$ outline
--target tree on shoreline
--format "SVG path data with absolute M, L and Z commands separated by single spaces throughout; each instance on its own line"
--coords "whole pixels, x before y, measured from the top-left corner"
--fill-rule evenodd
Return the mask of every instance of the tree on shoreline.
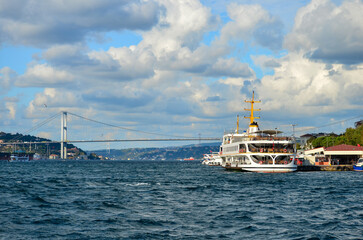
M 333 134 L 326 136 L 315 138 L 313 137 L 308 140 L 308 143 L 312 143 L 311 144 L 314 148 L 323 147 L 329 147 L 342 144 L 353 145 L 358 145 L 363 146 L 363 125 L 361 125 L 354 128 L 347 128 L 344 134 L 338 135 L 338 136 Z

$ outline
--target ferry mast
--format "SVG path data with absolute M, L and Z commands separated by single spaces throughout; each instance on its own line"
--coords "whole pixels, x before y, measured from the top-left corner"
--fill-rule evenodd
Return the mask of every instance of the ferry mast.
M 256 125 L 258 124 L 254 122 L 254 119 L 260 119 L 260 117 L 255 117 L 254 115 L 254 111 L 261 111 L 260 107 L 259 109 L 254 109 L 254 103 L 259 103 L 262 101 L 258 100 L 260 101 L 255 101 L 254 96 L 254 90 L 253 93 L 252 100 L 245 100 L 246 103 L 251 103 L 251 108 L 249 109 L 245 109 L 247 108 L 243 109 L 246 111 L 250 111 L 250 116 L 248 117 L 243 117 L 249 119 L 250 119 L 250 125 Z

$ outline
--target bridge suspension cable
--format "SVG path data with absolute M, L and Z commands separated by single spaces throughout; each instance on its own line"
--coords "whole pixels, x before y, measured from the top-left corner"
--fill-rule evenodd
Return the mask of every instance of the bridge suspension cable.
M 29 133 L 34 131 L 47 124 L 53 120 L 61 114 L 61 112 L 59 112 L 57 113 L 45 120 L 39 123 L 33 127 L 24 132 L 23 135 L 29 134 Z M 11 140 L 10 138 L 10 141 L 14 141 L 18 140 L 22 137 L 20 134 L 20 136 L 12 138 Z
M 84 119 L 92 122 L 101 124 L 107 126 L 111 127 L 125 130 L 130 131 L 136 132 L 153 135 L 163 136 L 168 137 L 182 138 L 186 138 L 188 137 L 183 136 L 173 135 L 156 133 L 154 132 L 149 132 L 140 130 L 136 130 L 131 128 L 128 128 L 111 124 L 99 121 L 84 117 L 74 113 L 68 112 L 68 114 Z M 196 137 L 194 138 L 189 136 L 188 139 L 194 139 L 198 140 L 200 138 Z

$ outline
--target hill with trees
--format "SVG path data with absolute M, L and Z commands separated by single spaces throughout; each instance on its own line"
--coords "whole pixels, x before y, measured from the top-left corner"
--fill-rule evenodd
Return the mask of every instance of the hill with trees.
M 25 135 L 17 133 L 15 134 L 0 132 L 0 141 L 4 143 L 18 143 L 15 149 L 14 145 L 8 144 L 0 145 L 0 152 L 7 153 L 19 152 L 30 153 L 37 153 L 41 155 L 49 155 L 53 154 L 60 155 L 60 143 L 46 143 L 51 141 L 51 140 L 44 138 L 37 137 L 29 135 Z M 78 155 L 85 155 L 86 152 L 79 148 L 78 148 L 72 144 L 67 144 L 67 148 L 71 150 Z M 30 145 L 29 142 L 35 143 Z
M 154 148 L 139 148 L 121 149 L 119 150 L 115 149 L 105 150 L 101 150 L 89 152 L 89 155 L 93 153 L 102 158 L 114 159 L 125 160 L 175 160 L 193 157 L 193 158 L 198 159 L 202 159 L 204 154 L 219 151 L 219 147 L 220 143 L 209 143 L 204 144 L 200 144 L 184 146 L 176 147 Z
M 353 145 L 358 145 L 363 146 L 363 125 L 359 125 L 354 128 L 347 128 L 345 132 L 346 133 L 340 134 L 342 135 L 331 134 L 327 136 L 318 137 L 318 138 L 313 137 L 308 140 L 308 145 L 310 145 L 314 148 L 321 147 L 329 147 L 342 144 Z

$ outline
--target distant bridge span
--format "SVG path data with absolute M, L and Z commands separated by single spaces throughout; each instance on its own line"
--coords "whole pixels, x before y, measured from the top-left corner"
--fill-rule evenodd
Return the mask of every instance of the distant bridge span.
M 45 141 L 23 142 L 18 142 L 16 138 L 8 142 L 4 142 L 0 143 L 0 145 L 14 145 L 12 146 L 21 145 L 30 145 L 45 144 L 60 144 L 61 149 L 61 154 L 60 159 L 67 159 L 67 144 L 72 143 L 82 143 L 103 142 L 107 143 L 114 142 L 135 142 L 170 141 L 221 141 L 221 138 L 217 138 L 213 137 L 208 138 L 194 137 L 195 138 L 188 137 L 167 135 L 165 134 L 153 133 L 122 127 L 90 119 L 84 117 L 73 113 L 66 112 L 62 112 L 54 115 L 48 119 L 40 123 L 36 126 L 27 131 L 29 132 L 35 130 L 49 122 L 54 119 L 61 114 L 61 141 Z M 112 139 L 104 140 L 106 139 L 92 140 L 67 140 L 67 129 L 68 131 L 67 122 L 67 115 L 69 114 L 93 122 L 120 129 L 137 132 L 168 137 L 170 138 L 157 138 L 153 139 L 151 138 L 129 139 Z
M 57 141 L 48 141 L 28 142 L 8 142 L 0 143 L 0 145 L 13 145 L 40 144 L 63 143 L 82 143 L 101 142 L 136 142 L 157 141 L 202 141 L 200 140 L 207 141 L 219 141 L 223 140 L 220 138 L 176 138 L 162 139 L 164 138 L 158 139 L 148 139 L 142 138 L 144 139 L 120 139 L 100 140 L 77 140 Z

